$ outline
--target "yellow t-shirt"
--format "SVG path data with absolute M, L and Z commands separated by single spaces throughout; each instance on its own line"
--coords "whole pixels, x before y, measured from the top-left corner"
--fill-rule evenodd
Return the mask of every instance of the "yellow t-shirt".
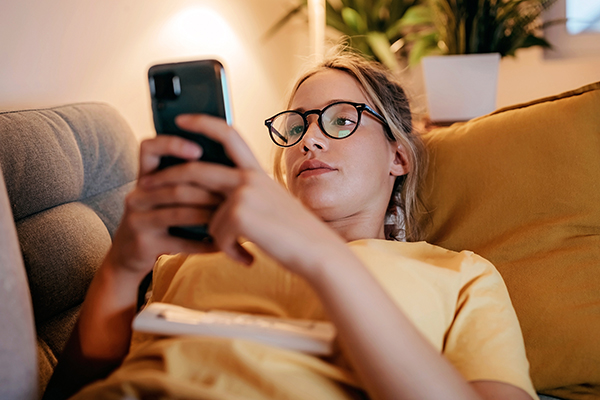
M 468 381 L 489 380 L 505 382 L 521 388 L 537 399 L 530 377 L 520 327 L 502 278 L 489 262 L 469 251 L 458 253 L 425 243 L 407 243 L 370 239 L 351 242 L 349 246 L 369 269 L 400 308 L 436 349 L 442 353 Z M 106 380 L 92 385 L 78 394 L 83 398 L 122 398 L 122 393 L 137 396 L 159 393 L 170 398 L 203 399 L 352 399 L 361 397 L 361 384 L 341 354 L 325 359 L 243 340 L 198 337 L 160 338 L 136 333 L 129 355 L 121 367 Z M 271 315 L 277 317 L 328 320 L 318 297 L 304 280 L 282 268 L 252 244 L 245 244 L 246 248 L 256 257 L 251 268 L 243 267 L 222 254 L 162 256 L 154 268 L 152 301 L 161 301 L 200 310 L 214 309 Z

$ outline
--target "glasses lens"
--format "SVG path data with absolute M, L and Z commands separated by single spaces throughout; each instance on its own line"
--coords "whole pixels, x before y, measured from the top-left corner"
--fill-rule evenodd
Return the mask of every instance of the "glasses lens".
M 321 117 L 323 128 L 327 134 L 335 138 L 345 138 L 354 132 L 357 127 L 359 115 L 357 110 L 353 105 L 344 103 L 336 104 L 329 107 L 324 111 Z
M 301 115 L 293 110 L 279 115 L 273 119 L 270 130 L 271 136 L 275 143 L 281 146 L 290 146 L 296 143 L 301 137 L 304 132 L 304 121 Z

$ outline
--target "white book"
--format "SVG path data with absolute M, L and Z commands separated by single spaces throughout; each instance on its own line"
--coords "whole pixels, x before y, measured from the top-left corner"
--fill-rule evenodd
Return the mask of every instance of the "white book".
M 155 302 L 148 305 L 135 317 L 132 326 L 135 331 L 169 336 L 188 335 L 194 335 L 233 338 L 243 339 L 320 356 L 332 355 L 336 330 L 333 324 L 329 322 L 299 319 L 289 319 L 217 310 L 204 312 L 166 303 Z

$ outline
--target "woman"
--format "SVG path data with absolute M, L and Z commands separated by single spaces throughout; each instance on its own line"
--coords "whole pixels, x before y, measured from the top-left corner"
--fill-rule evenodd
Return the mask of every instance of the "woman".
M 518 323 L 499 274 L 485 261 L 470 253 L 454 253 L 422 243 L 391 242 L 401 229 L 386 227 L 386 220 L 404 221 L 403 234 L 410 240 L 420 239 L 413 217 L 419 210 L 415 192 L 422 172 L 423 146 L 412 132 L 408 103 L 401 87 L 380 67 L 350 55 L 332 58 L 300 79 L 293 92 L 288 110 L 266 121 L 272 140 L 281 147 L 276 163 L 276 175 L 284 177 L 288 191 L 268 177 L 235 131 L 219 119 L 196 115 L 179 116 L 177 123 L 183 129 L 204 134 L 222 143 L 237 168 L 192 161 L 157 172 L 160 156 L 170 155 L 193 161 L 201 156 L 201 148 L 180 138 L 160 135 L 141 144 L 139 184 L 127 198 L 125 213 L 110 250 L 91 285 L 76 328 L 47 392 L 49 396 L 60 386 L 68 396 L 85 383 L 104 376 L 120 364 L 129 351 L 137 287 L 161 254 L 222 252 L 237 263 L 232 267 L 220 258 L 216 266 L 201 265 L 206 256 L 162 258 L 154 277 L 170 276 L 165 284 L 154 282 L 161 300 L 200 296 L 199 283 L 209 292 L 231 279 L 254 280 L 262 294 L 275 284 L 264 277 L 282 277 L 288 283 L 300 278 L 315 294 L 305 292 L 290 308 L 309 303 L 320 312 L 294 315 L 328 318 L 336 325 L 342 352 L 338 359 L 321 360 L 260 347 L 244 353 L 277 360 L 276 374 L 294 364 L 293 379 L 312 374 L 294 389 L 315 399 L 322 387 L 323 398 L 353 398 L 364 392 L 376 399 L 534 399 Z M 209 340 L 192 369 L 225 357 L 229 360 L 208 384 L 205 370 L 185 373 L 189 381 L 203 380 L 199 398 L 233 398 L 219 392 L 219 378 L 231 382 L 226 389 L 236 391 L 235 378 L 244 383 L 238 398 L 290 398 L 283 383 L 264 384 L 267 374 L 257 379 L 235 372 L 230 364 L 239 362 L 239 353 L 207 358 L 203 354 L 226 344 Z M 134 365 L 167 357 L 177 346 L 171 338 L 169 350 L 155 354 L 155 341 L 136 348 L 120 370 L 133 369 L 132 379 L 143 375 Z M 208 223 L 213 243 L 195 242 L 168 236 L 167 227 Z M 126 380 L 81 393 L 81 397 L 116 389 L 137 393 Z M 283 303 L 272 304 L 247 293 L 247 301 L 257 305 L 250 311 L 284 309 Z M 181 339 L 188 353 L 202 347 L 202 339 Z M 275 260 L 277 266 L 263 267 L 267 259 Z M 239 263 L 252 267 L 242 272 Z M 194 308 L 207 306 L 193 301 Z M 241 245 L 242 238 L 254 244 Z M 312 381 L 318 389 L 310 393 Z

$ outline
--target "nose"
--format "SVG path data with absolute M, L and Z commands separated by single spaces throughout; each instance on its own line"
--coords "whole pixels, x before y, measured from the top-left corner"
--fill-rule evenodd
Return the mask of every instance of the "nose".
M 327 150 L 328 148 L 329 141 L 326 135 L 322 132 L 318 123 L 318 119 L 316 115 L 312 115 L 307 117 L 308 123 L 307 131 L 301 141 L 302 151 L 306 153 L 310 151 L 321 150 L 319 151 Z

